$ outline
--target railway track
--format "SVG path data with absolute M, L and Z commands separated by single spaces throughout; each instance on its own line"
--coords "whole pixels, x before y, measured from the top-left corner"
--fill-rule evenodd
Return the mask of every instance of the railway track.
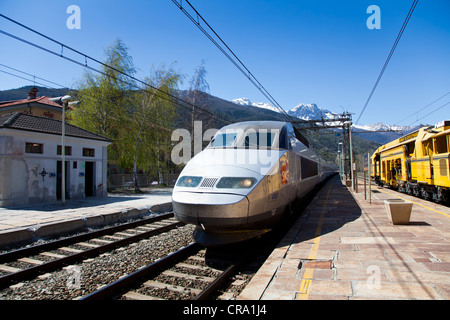
M 221 299 L 232 299 L 233 295 L 231 290 L 226 293 L 218 291 L 225 288 L 227 284 L 231 283 L 231 287 L 236 286 L 243 286 L 246 282 L 245 276 L 241 275 L 236 277 L 239 267 L 243 265 L 244 257 L 248 255 L 241 252 L 237 254 L 220 250 L 208 256 L 206 249 L 195 243 L 191 243 L 183 248 L 138 270 L 133 273 L 82 298 L 82 300 L 100 300 L 116 298 L 130 300 L 171 300 L 178 299 L 205 300 L 214 297 Z
M 243 260 L 239 258 L 248 253 L 234 249 L 206 249 L 192 242 L 192 227 L 173 220 L 173 214 L 164 214 L 156 218 L 127 224 L 55 241 L 40 245 L 8 252 L 0 255 L 1 276 L 0 281 L 0 300 L 7 299 L 81 299 L 85 300 L 102 299 L 146 300 L 151 299 L 171 300 L 208 299 L 234 299 L 245 286 L 260 266 L 253 263 L 253 270 L 239 273 Z M 81 286 L 76 290 L 70 289 L 68 270 L 73 267 L 78 267 L 82 276 Z M 144 261 L 152 261 L 144 266 L 139 267 L 140 262 L 132 255 L 145 256 Z M 178 249 L 170 254 L 163 254 L 165 247 L 176 248 L 178 244 Z M 140 248 L 151 247 L 151 252 Z M 130 250 L 140 252 L 126 254 Z M 250 263 L 245 268 L 251 269 Z M 84 251 L 80 247 L 88 247 Z M 119 252 L 121 257 L 115 257 Z M 188 245 L 180 246 L 184 242 Z
M 173 213 L 158 215 L 158 216 L 86 233 L 39 245 L 29 247 L 4 253 L 0 255 L 0 290 L 22 281 L 32 279 L 42 274 L 52 271 L 60 269 L 65 266 L 83 261 L 85 259 L 97 256 L 101 254 L 147 238 L 160 233 L 165 232 L 183 225 L 183 223 L 178 222 L 173 219 Z
M 40 245 L 0 254 L 0 300 L 21 299 L 67 300 L 74 299 L 92 300 L 99 299 L 147 300 L 151 299 L 174 300 L 207 299 L 235 299 L 263 263 L 289 227 L 289 222 L 270 235 L 233 246 L 206 249 L 193 242 L 192 234 L 194 227 L 176 221 L 171 213 L 160 215 L 154 219 L 144 220 L 68 238 Z M 71 284 L 74 279 L 69 272 L 73 266 L 78 272 L 78 283 Z

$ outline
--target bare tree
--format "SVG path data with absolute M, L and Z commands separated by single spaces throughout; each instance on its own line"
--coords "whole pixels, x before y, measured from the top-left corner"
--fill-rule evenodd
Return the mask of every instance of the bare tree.
M 153 69 L 149 77 L 144 78 L 144 83 L 150 84 L 141 90 L 133 91 L 129 93 L 132 101 L 132 106 L 120 125 L 121 129 L 120 134 L 117 140 L 119 160 L 120 165 L 125 168 L 133 168 L 133 180 L 136 193 L 140 192 L 137 177 L 138 169 L 147 170 L 150 168 L 157 168 L 159 173 L 162 169 L 160 155 L 163 150 L 162 144 L 170 137 L 172 122 L 175 115 L 174 110 L 174 104 L 170 96 L 177 87 L 180 80 L 180 74 L 176 71 L 172 65 L 167 68 L 163 65 L 155 69 Z
M 195 110 L 195 106 L 198 99 L 204 101 L 206 95 L 205 93 L 209 92 L 209 85 L 206 79 L 207 70 L 204 67 L 205 62 L 206 61 L 202 60 L 199 66 L 195 70 L 195 72 L 190 82 L 189 95 L 192 95 L 192 103 L 191 126 L 191 148 L 192 156 L 196 155 L 195 154 L 194 145 L 194 132 Z

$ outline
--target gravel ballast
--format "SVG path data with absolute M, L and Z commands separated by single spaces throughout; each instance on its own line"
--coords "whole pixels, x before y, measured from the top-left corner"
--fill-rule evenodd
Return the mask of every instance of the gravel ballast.
M 103 286 L 111 283 L 123 276 L 131 273 L 193 242 L 192 234 L 194 229 L 193 225 L 187 225 L 130 245 L 102 254 L 97 257 L 85 260 L 81 263 L 65 267 L 61 270 L 40 276 L 34 280 L 22 282 L 0 291 L 0 300 L 67 300 L 76 299 L 92 292 Z

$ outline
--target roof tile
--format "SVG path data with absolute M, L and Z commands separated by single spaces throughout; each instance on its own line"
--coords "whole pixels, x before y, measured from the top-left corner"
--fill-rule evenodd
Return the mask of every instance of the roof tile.
M 62 134 L 62 121 L 58 120 L 21 113 L 17 112 L 0 116 L 0 128 L 7 128 L 51 134 L 60 135 Z M 107 138 L 70 124 L 66 123 L 65 126 L 65 135 L 75 137 L 110 142 L 111 140 Z

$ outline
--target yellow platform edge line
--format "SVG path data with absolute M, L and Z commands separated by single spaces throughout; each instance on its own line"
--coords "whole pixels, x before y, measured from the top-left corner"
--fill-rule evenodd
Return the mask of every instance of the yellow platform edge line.
M 323 218 L 325 210 L 333 184 L 334 183 L 330 183 L 322 209 L 319 219 L 317 227 L 315 233 L 315 237 L 313 241 L 313 245 L 309 254 L 308 260 L 315 260 L 319 247 L 321 231 L 323 223 Z M 308 300 L 314 269 L 306 268 L 297 295 L 296 300 Z

